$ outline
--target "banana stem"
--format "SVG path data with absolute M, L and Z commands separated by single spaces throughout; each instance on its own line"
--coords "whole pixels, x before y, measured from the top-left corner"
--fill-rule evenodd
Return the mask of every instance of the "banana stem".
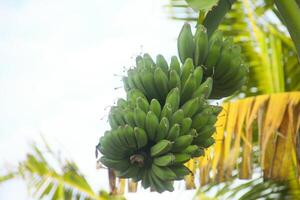
M 209 11 L 205 18 L 204 23 L 204 25 L 207 29 L 208 36 L 210 36 L 218 27 L 227 12 L 230 11 L 232 4 L 237 0 L 219 0 L 218 5 L 214 7 L 213 8 L 211 11 Z
M 275 4 L 278 10 L 284 21 L 292 39 L 296 47 L 298 54 L 298 59 L 300 56 L 300 10 L 299 6 L 295 0 L 275 0 Z
M 130 159 L 131 163 L 135 163 L 139 165 L 139 166 L 143 166 L 144 164 L 144 159 L 145 159 L 143 155 L 139 154 L 135 154 L 131 156 Z
M 199 24 L 203 24 L 203 22 L 205 18 L 205 12 L 204 12 L 200 10 L 199 13 L 196 28 Z

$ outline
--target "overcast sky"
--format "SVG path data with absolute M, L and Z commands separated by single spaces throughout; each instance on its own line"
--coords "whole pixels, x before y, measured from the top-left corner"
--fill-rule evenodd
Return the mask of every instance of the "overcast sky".
M 134 57 L 142 52 L 147 52 L 154 56 L 162 54 L 169 58 L 176 53 L 176 38 L 183 22 L 176 22 L 168 19 L 167 9 L 163 7 L 169 0 L 115 0 L 111 1 L 97 0 L 0 0 L 0 149 L 0 170 L 6 168 L 23 158 L 28 148 L 28 142 L 32 140 L 38 140 L 40 132 L 58 149 L 64 154 L 73 158 L 92 185 L 96 189 L 102 188 L 108 189 L 106 170 L 96 170 L 94 152 L 96 143 L 104 131 L 109 128 L 106 120 L 109 106 L 119 97 L 124 96 L 123 89 L 113 89 L 122 86 L 120 79 L 125 68 L 129 68 L 134 62 Z M 0 199 L 28 199 L 24 185 L 14 181 L 0 186 Z M 181 199 L 193 196 L 191 192 L 166 193 L 162 196 L 155 194 L 144 196 L 142 192 L 143 199 L 164 198 L 168 196 L 174 199 Z M 138 199 L 137 196 L 131 195 L 129 199 Z

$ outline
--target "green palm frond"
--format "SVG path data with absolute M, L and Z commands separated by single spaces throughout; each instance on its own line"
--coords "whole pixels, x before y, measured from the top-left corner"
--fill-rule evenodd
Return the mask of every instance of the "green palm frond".
M 110 196 L 106 191 L 95 192 L 77 166 L 73 161 L 61 157 L 60 154 L 54 152 L 45 141 L 43 148 L 40 147 L 36 144 L 32 144 L 32 153 L 27 153 L 26 160 L 19 162 L 18 168 L 4 176 L 0 176 L 0 182 L 4 182 L 10 179 L 21 177 L 26 182 L 32 196 L 36 199 L 68 200 L 72 199 L 89 200 L 124 200 L 124 196 Z
M 15 176 L 15 174 L 13 173 L 7 173 L 9 174 L 1 175 L 0 176 L 0 183 L 5 182 L 14 178 Z
M 236 199 L 245 200 L 268 199 L 276 200 L 289 199 L 300 199 L 295 195 L 298 195 L 299 189 L 295 190 L 291 188 L 290 184 L 287 182 L 268 181 L 264 181 L 260 178 L 256 178 L 256 179 L 244 181 L 238 180 L 240 181 L 232 181 L 220 184 L 211 184 L 204 187 L 199 188 L 193 200 L 198 200 L 202 199 L 203 194 L 213 194 L 210 198 L 216 200 L 227 200 Z
M 50 152 L 51 153 L 45 153 L 40 150 L 36 145 L 33 145 L 33 153 L 28 153 L 25 161 L 21 162 L 19 165 L 19 171 L 22 176 L 28 183 L 28 184 L 33 191 L 33 195 L 38 199 L 42 199 L 46 197 L 52 199 L 73 199 L 69 197 L 74 197 L 74 199 L 101 199 L 91 188 L 85 178 L 80 172 L 76 164 L 68 160 L 63 160 L 65 161 L 58 160 L 56 156 Z M 53 161 L 51 163 L 47 160 L 51 159 Z M 48 159 L 44 156 L 47 155 Z

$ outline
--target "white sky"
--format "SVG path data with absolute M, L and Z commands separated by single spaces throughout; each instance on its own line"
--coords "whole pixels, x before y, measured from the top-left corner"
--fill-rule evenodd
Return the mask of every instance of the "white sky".
M 106 171 L 95 170 L 95 163 L 94 150 L 98 140 L 108 125 L 106 118 L 108 111 L 106 107 L 111 105 L 119 97 L 125 96 L 123 90 L 113 88 L 121 86 L 120 76 L 114 76 L 114 74 L 122 75 L 124 67 L 130 67 L 134 62 L 133 57 L 141 52 L 147 52 L 154 56 L 161 53 L 168 58 L 176 54 L 176 38 L 183 22 L 176 22 L 168 19 L 167 9 L 162 6 L 167 4 L 169 0 L 116 0 L 112 1 L 96 0 L 0 0 L 0 149 L 0 167 L 14 164 L 23 157 L 28 149 L 28 142 L 32 140 L 38 140 L 40 132 L 52 143 L 64 153 L 74 159 L 95 189 L 103 188 L 108 189 Z M 28 199 L 24 185 L 17 182 L 11 182 L 0 186 L 0 199 Z M 189 199 L 193 196 L 193 192 L 181 192 L 176 193 L 152 194 L 144 195 L 143 191 L 135 195 L 128 195 L 129 199 L 139 199 L 142 195 L 144 199 L 163 199 L 167 198 L 178 199 Z

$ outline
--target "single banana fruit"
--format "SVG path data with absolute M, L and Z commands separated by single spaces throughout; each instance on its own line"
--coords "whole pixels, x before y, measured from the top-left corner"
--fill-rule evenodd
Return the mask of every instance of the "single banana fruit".
M 155 145 L 151 147 L 150 152 L 151 156 L 154 157 L 162 155 L 170 151 L 172 147 L 172 142 L 168 140 L 162 139 L 164 140 L 161 140 L 155 144 Z
M 182 28 L 178 37 L 177 44 L 179 57 L 182 63 L 184 63 L 187 58 L 192 58 L 193 60 L 195 48 L 195 44 L 193 36 L 190 25 L 187 23 L 185 23 Z
M 151 111 L 149 111 L 146 116 L 145 122 L 145 126 L 148 136 L 150 140 L 154 141 L 154 140 L 156 136 L 156 131 L 159 125 L 159 121 L 155 114 Z
M 158 166 L 168 166 L 173 164 L 175 160 L 175 156 L 171 153 L 167 153 L 169 154 L 162 155 L 164 156 L 156 157 L 153 159 L 153 163 Z
M 199 24 L 198 23 L 197 28 L 195 35 L 195 46 L 194 61 L 196 66 L 203 64 L 204 61 L 207 55 L 208 51 L 208 45 L 209 47 L 208 41 L 208 37 L 206 29 L 203 25 Z

